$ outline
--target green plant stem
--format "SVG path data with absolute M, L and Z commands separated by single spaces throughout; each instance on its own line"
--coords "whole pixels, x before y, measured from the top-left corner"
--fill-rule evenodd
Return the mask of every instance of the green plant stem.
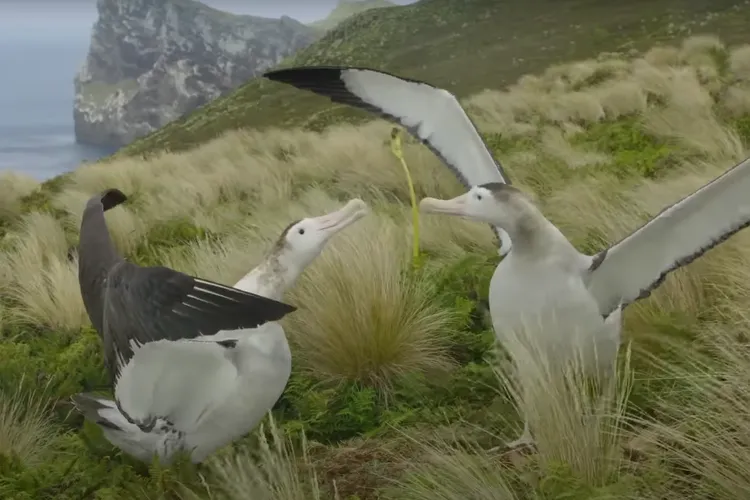
M 400 162 L 405 173 L 409 189 L 412 212 L 413 236 L 413 265 L 416 269 L 419 265 L 420 250 L 419 245 L 420 238 L 419 233 L 419 213 L 416 200 L 416 196 L 413 183 L 408 166 L 404 158 L 403 154 L 400 131 L 398 128 L 394 127 L 391 132 L 391 150 L 394 155 Z

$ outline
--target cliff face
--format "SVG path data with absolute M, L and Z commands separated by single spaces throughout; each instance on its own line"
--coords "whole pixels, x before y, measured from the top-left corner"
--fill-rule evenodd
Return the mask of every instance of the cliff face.
M 120 147 L 156 129 L 232 89 L 314 41 L 317 36 L 313 29 L 288 17 L 273 19 L 234 15 L 218 11 L 193 0 L 97 0 L 99 16 L 93 28 L 88 56 L 75 79 L 74 119 L 77 142 Z

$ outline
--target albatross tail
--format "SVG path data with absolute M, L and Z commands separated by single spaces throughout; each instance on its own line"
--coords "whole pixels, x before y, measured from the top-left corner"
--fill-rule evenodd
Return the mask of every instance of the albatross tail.
M 98 425 L 109 442 L 124 451 L 142 460 L 150 461 L 160 441 L 159 436 L 143 432 L 140 428 L 128 421 L 118 408 L 115 401 L 101 396 L 87 393 L 74 394 L 71 399 L 77 410 L 88 420 Z

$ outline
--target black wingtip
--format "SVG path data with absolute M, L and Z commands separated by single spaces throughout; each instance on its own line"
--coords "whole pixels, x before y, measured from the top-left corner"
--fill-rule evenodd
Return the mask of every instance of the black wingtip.
M 293 85 L 304 82 L 314 82 L 336 80 L 340 79 L 341 72 L 350 68 L 334 66 L 310 66 L 306 67 L 293 67 L 269 71 L 263 74 L 263 77 L 269 80 Z
M 127 196 L 118 189 L 114 188 L 105 191 L 101 193 L 100 198 L 101 203 L 104 211 L 109 210 L 123 203 L 127 200 Z

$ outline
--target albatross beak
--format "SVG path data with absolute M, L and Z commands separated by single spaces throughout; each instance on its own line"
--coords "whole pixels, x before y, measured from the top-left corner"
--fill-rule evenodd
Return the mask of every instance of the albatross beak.
M 422 199 L 419 206 L 421 211 L 427 213 L 441 214 L 461 216 L 465 216 L 467 194 L 463 194 L 450 200 L 443 200 L 429 197 Z
M 338 210 L 316 218 L 320 231 L 329 231 L 333 233 L 338 232 L 366 215 L 369 211 L 367 204 L 362 199 L 351 199 L 345 206 Z

